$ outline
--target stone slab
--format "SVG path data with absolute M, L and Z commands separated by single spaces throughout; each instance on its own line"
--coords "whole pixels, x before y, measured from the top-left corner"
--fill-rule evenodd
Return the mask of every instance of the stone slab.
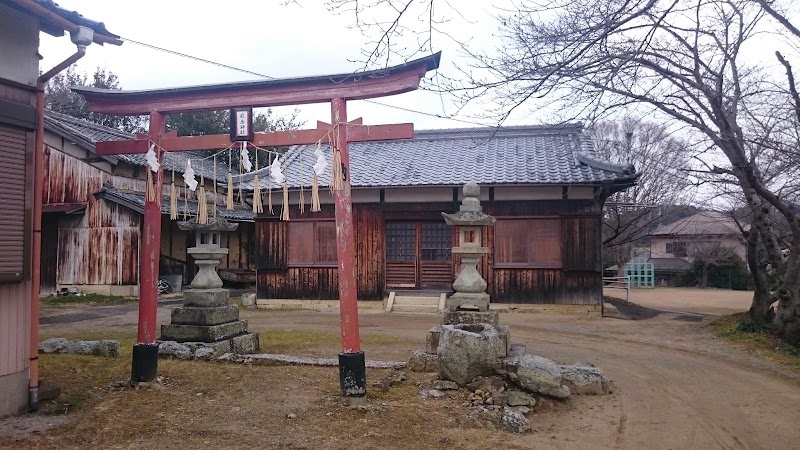
M 431 354 L 436 354 L 440 339 L 443 329 L 441 325 L 437 325 L 430 329 L 426 337 L 426 345 L 425 349 L 426 353 Z
M 189 307 L 216 307 L 228 305 L 229 297 L 229 291 L 226 289 L 188 289 L 184 291 L 183 305 Z
M 511 336 L 510 327 L 506 325 L 501 325 L 497 327 L 498 335 L 500 339 L 501 348 L 497 350 L 503 358 L 507 357 L 511 348 Z
M 489 311 L 490 296 L 485 293 L 469 293 L 457 292 L 447 298 L 445 308 L 450 311 L 463 310 Z
M 471 311 L 445 311 L 441 313 L 441 325 L 447 325 L 472 324 L 487 323 L 497 328 L 499 324 L 499 312 L 492 310 L 483 312 Z
M 244 319 L 223 324 L 207 326 L 196 325 L 174 324 L 162 325 L 161 332 L 161 340 L 173 340 L 177 342 L 212 342 L 225 339 L 245 333 L 247 330 L 247 323 Z
M 227 305 L 216 307 L 177 307 L 172 310 L 171 317 L 171 324 L 201 325 L 216 325 L 236 321 L 239 319 L 239 310 L 237 306 L 233 305 Z
M 242 335 L 234 337 L 230 340 L 231 346 L 231 352 L 237 354 L 249 354 L 258 352 L 260 349 L 259 333 L 247 333 Z

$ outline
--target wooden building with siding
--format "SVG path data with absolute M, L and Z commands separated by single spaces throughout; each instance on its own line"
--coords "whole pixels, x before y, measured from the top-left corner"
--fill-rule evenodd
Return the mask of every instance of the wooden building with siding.
M 27 406 L 37 406 L 36 393 L 38 389 L 38 359 L 35 348 L 38 337 L 38 311 L 35 306 L 32 284 L 38 262 L 32 257 L 36 214 L 34 203 L 35 158 L 36 132 L 41 122 L 37 98 L 37 88 L 41 74 L 56 73 L 61 66 L 47 67 L 40 71 L 39 39 L 42 32 L 58 37 L 79 26 L 93 30 L 91 40 L 98 44 L 116 42 L 116 36 L 110 33 L 102 23 L 85 18 L 77 12 L 63 9 L 51 1 L 14 1 L 0 0 L 0 171 L 3 177 L 3 186 L 0 190 L 0 203 L 2 210 L 0 217 L 0 418 L 24 412 Z
M 360 300 L 381 300 L 389 291 L 414 290 L 449 292 L 461 263 L 451 252 L 456 237 L 455 230 L 445 224 L 440 213 L 458 211 L 462 185 L 473 180 L 480 185 L 483 210 L 497 218 L 496 227 L 483 229 L 483 242 L 491 251 L 478 266 L 494 302 L 513 303 L 599 305 L 602 294 L 601 220 L 603 203 L 610 194 L 634 185 L 637 175 L 632 166 L 621 166 L 596 158 L 592 142 L 579 125 L 417 131 L 410 140 L 352 143 L 350 147 L 353 212 L 357 252 L 357 291 Z M 321 188 L 322 212 L 300 214 L 299 205 L 301 186 L 308 202 L 314 146 L 295 146 L 284 155 L 282 167 L 290 186 L 290 221 L 283 221 L 266 213 L 256 218 L 257 260 L 257 291 L 259 299 L 337 299 L 338 295 L 334 210 L 330 193 Z M 261 189 L 280 189 L 268 176 L 259 176 Z M 241 186 L 252 189 L 252 181 L 244 180 Z M 325 174 L 320 183 L 328 184 L 329 174 Z

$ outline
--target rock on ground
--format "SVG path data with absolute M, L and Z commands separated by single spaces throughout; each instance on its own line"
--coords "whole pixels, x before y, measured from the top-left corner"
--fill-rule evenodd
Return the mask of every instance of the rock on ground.
M 535 406 L 536 402 L 535 398 L 529 395 L 524 392 L 516 390 L 509 390 L 507 393 L 506 402 L 507 406 L 513 407 L 518 406 L 523 406 L 530 407 Z
M 497 376 L 492 376 L 490 377 L 481 377 L 472 381 L 472 382 L 467 385 L 467 389 L 472 392 L 475 392 L 476 390 L 489 391 L 498 391 L 505 387 L 505 383 L 501 377 Z
M 205 347 L 200 347 L 195 350 L 194 357 L 196 359 L 206 359 L 206 360 L 210 359 L 214 356 L 216 352 L 213 348 Z
M 64 353 L 75 354 L 92 355 L 108 357 L 118 357 L 121 355 L 119 342 L 115 340 L 108 340 L 86 341 L 81 340 L 75 341 L 71 341 L 64 338 L 53 338 L 41 342 L 38 349 L 43 353 Z
M 192 350 L 186 345 L 172 341 L 162 341 L 159 343 L 158 354 L 163 355 L 171 356 L 175 357 L 179 359 L 191 359 L 193 355 Z
M 521 413 L 509 408 L 504 408 L 502 414 L 500 422 L 501 427 L 506 431 L 514 433 L 523 433 L 530 430 L 530 423 L 526 417 Z
M 558 398 L 564 398 L 570 396 L 570 388 L 564 385 L 561 373 L 561 369 L 553 361 L 539 356 L 528 354 L 505 359 L 506 369 L 510 378 L 521 387 L 528 391 Z
M 460 387 L 469 383 L 477 377 L 495 374 L 499 354 L 500 338 L 496 329 L 488 324 L 471 324 L 469 325 L 444 325 L 437 350 L 437 357 L 439 372 L 439 378 L 456 382 Z
M 599 368 L 583 365 L 563 365 L 559 367 L 561 371 L 563 382 L 569 389 L 572 394 L 600 395 L 609 394 L 611 390 L 610 382 Z
M 441 390 L 458 390 L 459 388 L 458 384 L 452 381 L 446 380 L 436 380 L 433 385 L 434 389 Z
M 424 373 L 438 372 L 438 368 L 437 355 L 426 353 L 424 349 L 418 349 L 413 352 L 407 363 L 407 368 L 413 372 L 426 372 Z

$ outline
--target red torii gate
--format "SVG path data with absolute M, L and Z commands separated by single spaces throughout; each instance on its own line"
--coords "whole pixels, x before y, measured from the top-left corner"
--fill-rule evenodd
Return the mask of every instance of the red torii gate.
M 355 274 L 355 247 L 353 230 L 348 142 L 356 141 L 413 138 L 413 124 L 362 126 L 359 120 L 347 123 L 346 101 L 383 97 L 416 90 L 427 71 L 438 69 L 441 52 L 391 68 L 356 73 L 233 83 L 140 91 L 124 91 L 74 86 L 74 91 L 84 96 L 92 111 L 112 115 L 149 115 L 149 132 L 130 141 L 98 142 L 96 146 L 98 155 L 106 155 L 147 152 L 150 140 L 156 143 L 157 155 L 161 161 L 163 151 L 180 151 L 228 148 L 231 144 L 230 135 L 212 135 L 179 137 L 165 130 L 165 114 L 246 107 L 266 107 L 331 102 L 332 134 L 318 123 L 318 129 L 256 133 L 251 142 L 259 146 L 282 146 L 300 144 L 314 144 L 330 136 L 331 145 L 340 152 L 342 169 L 342 189 L 334 191 L 335 215 L 336 220 L 342 352 L 339 357 L 341 395 L 348 400 L 363 399 L 366 394 L 365 361 L 360 345 Z M 140 294 L 137 342 L 133 349 L 132 376 L 133 381 L 152 381 L 157 373 L 156 314 L 157 310 L 163 171 L 158 170 L 155 180 L 155 202 L 146 196 L 140 265 Z

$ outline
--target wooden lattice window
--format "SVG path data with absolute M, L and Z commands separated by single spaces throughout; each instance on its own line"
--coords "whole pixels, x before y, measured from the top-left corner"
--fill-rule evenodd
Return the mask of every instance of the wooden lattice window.
M 334 221 L 290 221 L 288 225 L 288 266 L 336 266 L 338 262 L 336 246 L 336 225 Z
M 494 242 L 495 267 L 522 268 L 562 268 L 562 250 L 561 223 L 560 219 L 532 219 L 501 219 L 496 222 Z

